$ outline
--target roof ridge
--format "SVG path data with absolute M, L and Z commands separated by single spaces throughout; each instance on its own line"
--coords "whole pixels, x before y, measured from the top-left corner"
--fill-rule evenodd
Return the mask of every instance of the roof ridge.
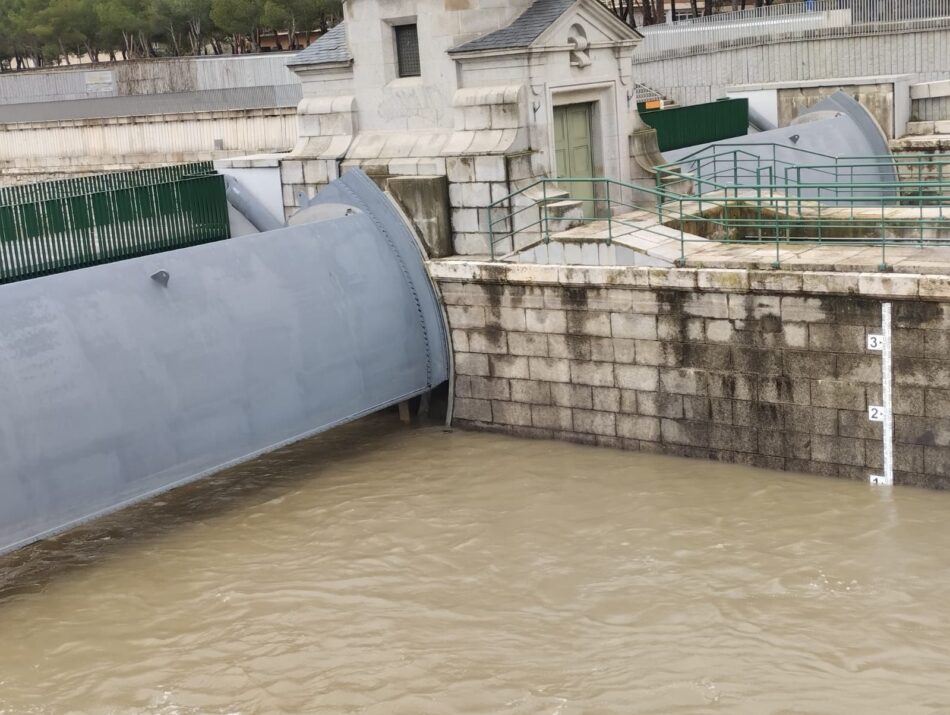
M 528 47 L 569 9 L 579 0 L 537 0 L 507 26 L 450 49 L 449 54 L 482 50 L 511 49 Z
M 341 21 L 322 35 L 314 42 L 288 60 L 287 66 L 313 65 L 322 64 L 335 64 L 351 62 L 353 58 L 348 47 L 345 21 Z

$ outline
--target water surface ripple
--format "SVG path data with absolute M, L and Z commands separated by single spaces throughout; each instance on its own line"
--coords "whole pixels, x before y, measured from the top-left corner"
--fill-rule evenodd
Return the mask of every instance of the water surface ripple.
M 354 424 L 0 560 L 0 713 L 292 713 L 589 715 L 643 713 L 950 713 L 950 495 L 904 488 L 883 492 L 862 484 L 571 445 L 427 428 L 405 429 L 387 415 Z

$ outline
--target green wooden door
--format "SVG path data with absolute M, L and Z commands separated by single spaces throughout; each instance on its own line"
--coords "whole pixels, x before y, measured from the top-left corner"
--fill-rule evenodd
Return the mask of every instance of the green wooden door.
M 592 104 L 586 103 L 555 107 L 554 112 L 557 176 L 567 178 L 591 178 L 593 174 L 592 113 Z M 578 183 L 566 183 L 561 186 L 570 193 L 571 197 L 584 202 L 583 208 L 585 216 L 595 215 L 594 190 L 593 184 L 589 182 Z

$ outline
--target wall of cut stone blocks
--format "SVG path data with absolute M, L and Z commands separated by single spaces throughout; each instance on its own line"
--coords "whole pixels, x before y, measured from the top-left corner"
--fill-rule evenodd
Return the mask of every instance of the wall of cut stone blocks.
M 284 206 L 285 218 L 288 218 L 302 206 L 301 195 L 311 198 L 322 188 L 335 179 L 340 177 L 337 164 L 334 160 L 301 158 L 288 158 L 280 161 L 280 175 Z
M 504 199 L 511 191 L 508 179 L 508 161 L 504 155 L 471 156 L 448 157 L 446 161 L 455 251 L 460 254 L 489 254 L 491 250 L 492 230 L 500 234 L 507 232 L 510 210 L 497 210 L 489 217 L 491 204 Z M 510 245 L 497 245 L 497 249 L 502 253 L 510 251 Z
M 882 295 L 894 294 L 895 476 L 896 483 L 950 488 L 950 302 L 950 282 L 944 278 L 925 283 L 918 277 L 674 269 L 597 269 L 457 263 L 446 268 L 434 267 L 447 309 L 455 355 L 456 424 L 465 427 L 816 474 L 865 480 L 882 467 L 882 425 L 868 420 L 868 407 L 881 402 L 881 355 L 866 350 L 866 335 L 880 331 Z

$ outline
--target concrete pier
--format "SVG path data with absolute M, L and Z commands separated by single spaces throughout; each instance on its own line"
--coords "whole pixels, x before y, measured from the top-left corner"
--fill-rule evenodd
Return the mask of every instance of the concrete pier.
M 895 482 L 950 489 L 950 276 L 940 275 L 736 269 L 577 267 L 446 260 L 429 263 L 447 305 L 456 365 L 456 423 L 465 427 L 864 480 L 882 464 L 882 425 L 868 420 L 868 407 L 881 401 L 881 354 L 867 351 L 866 335 L 880 331 L 882 300 L 893 302 Z

